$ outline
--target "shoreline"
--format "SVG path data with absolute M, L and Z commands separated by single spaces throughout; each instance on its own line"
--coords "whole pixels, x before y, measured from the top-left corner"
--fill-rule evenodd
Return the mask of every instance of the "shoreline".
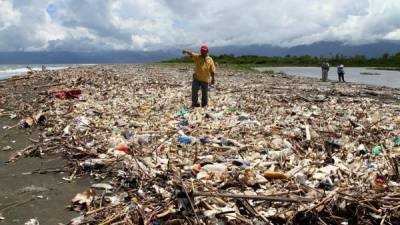
M 337 171 L 331 185 L 333 190 L 345 192 L 357 200 L 355 193 L 343 187 L 369 190 L 371 196 L 379 195 L 369 183 L 356 187 L 346 179 L 346 174 L 352 174 L 358 182 L 362 178 L 347 169 L 353 168 L 354 161 L 364 168 L 366 160 L 374 162 L 378 166 L 388 165 L 386 159 L 372 154 L 358 156 L 355 151 L 361 143 L 369 150 L 378 144 L 384 146 L 384 154 L 398 154 L 399 149 L 386 142 L 399 130 L 400 118 L 395 116 L 399 109 L 400 93 L 398 89 L 350 83 L 323 82 L 310 78 L 261 74 L 247 71 L 224 68 L 218 72 L 217 85 L 210 90 L 210 108 L 190 110 L 186 113 L 181 110 L 189 105 L 191 69 L 193 65 L 178 65 L 174 67 L 155 64 L 136 64 L 132 65 L 101 65 L 45 72 L 34 72 L 27 77 L 16 77 L 0 82 L 0 96 L 1 114 L 16 114 L 19 121 L 40 112 L 45 114 L 45 125 L 34 122 L 31 129 L 39 129 L 42 136 L 38 141 L 44 150 L 57 146 L 57 151 L 77 163 L 66 173 L 92 174 L 96 182 L 112 186 L 112 193 L 98 190 L 93 204 L 73 203 L 73 208 L 79 206 L 91 210 L 100 210 L 103 203 L 110 207 L 104 215 L 96 214 L 103 221 L 109 219 L 112 214 L 131 207 L 127 213 L 116 219 L 134 219 L 128 216 L 137 212 L 135 207 L 146 209 L 140 217 L 152 218 L 160 222 L 182 219 L 176 212 L 165 213 L 170 204 L 177 211 L 177 203 L 173 197 L 178 187 L 192 187 L 195 191 L 222 192 L 224 182 L 233 186 L 227 190 L 234 193 L 254 194 L 271 195 L 284 191 L 304 192 L 302 196 L 296 194 L 282 195 L 287 198 L 299 199 L 303 197 L 322 200 L 328 198 L 330 193 L 338 198 L 344 198 L 331 190 L 310 191 L 323 182 L 313 177 L 322 168 L 328 167 Z M 242 214 L 242 222 L 259 220 L 277 222 L 291 219 L 296 224 L 301 223 L 301 219 L 318 219 L 308 214 L 301 216 L 301 210 L 294 210 L 296 203 L 287 206 L 291 213 L 287 215 L 282 211 L 282 204 L 270 203 L 276 214 L 259 214 L 267 209 L 258 205 L 258 212 L 252 215 Z M 333 138 L 344 149 L 331 152 L 335 158 L 343 160 L 343 167 L 333 164 L 325 165 L 324 161 L 333 158 L 322 144 Z M 398 193 L 391 172 L 384 174 L 386 195 Z M 298 189 L 284 184 L 299 185 L 299 172 L 294 171 L 296 163 L 305 166 L 315 173 L 301 172 L 306 183 Z M 56 99 L 55 93 L 74 89 L 82 91 L 78 99 Z M 293 152 L 281 159 L 282 163 L 271 163 L 277 161 L 267 152 L 277 152 L 289 146 Z M 274 168 L 284 172 L 286 178 L 266 178 L 265 172 Z M 241 158 L 252 164 L 252 170 L 239 169 L 232 160 Z M 182 132 L 193 140 L 192 144 L 180 144 L 177 140 Z M 196 201 L 202 199 L 216 211 L 220 210 L 213 202 L 213 198 L 196 197 Z M 222 166 L 222 172 L 218 169 L 213 176 L 206 169 L 207 165 Z M 116 145 L 127 145 L 130 149 L 126 153 L 114 150 Z M 211 143 L 203 145 L 196 139 L 200 136 L 207 136 Z M 215 219 L 202 214 L 202 209 L 196 212 L 205 222 Z M 166 214 L 161 217 L 150 216 L 158 202 L 157 215 Z M 224 204 L 234 210 L 236 206 L 226 199 Z M 323 209 L 319 213 L 320 219 L 328 220 Z M 346 118 L 357 124 L 359 128 L 353 128 Z M 353 162 L 346 163 L 350 152 L 353 156 Z M 190 126 L 181 126 L 182 119 L 188 121 Z M 373 169 L 368 172 L 369 176 L 377 176 Z M 309 164 L 307 158 L 322 164 Z M 105 195 L 104 202 L 100 201 L 101 193 Z M 231 140 L 228 145 L 220 140 Z M 117 205 L 112 206 L 111 201 L 118 201 Z M 388 217 L 397 218 L 395 212 Z M 182 112 L 183 116 L 177 116 L 176 112 Z M 17 128 L 21 133 L 28 130 Z M 184 210 L 191 213 L 191 207 Z M 63 206 L 69 202 L 59 202 Z M 382 134 L 376 131 L 382 128 Z M 368 221 L 377 221 L 368 217 Z M 201 165 L 198 172 L 197 165 Z M 235 173 L 238 177 L 233 179 Z
M 31 71 L 42 71 L 42 65 L 46 65 L 46 70 L 50 71 L 66 69 L 83 67 L 88 66 L 93 66 L 98 64 L 0 64 L 0 81 L 6 79 L 16 76 L 25 76 Z M 28 66 L 32 66 L 31 70 L 30 70 L 26 68 Z M 12 68 L 5 68 L 5 66 L 10 67 Z
M 62 179 L 70 172 L 69 163 L 61 153 L 52 153 L 46 154 L 38 152 L 26 157 L 23 156 L 19 157 L 19 153 L 31 146 L 35 146 L 40 139 L 43 127 L 20 128 L 19 124 L 22 118 L 26 114 L 24 105 L 29 106 L 33 108 L 37 107 L 37 99 L 43 89 L 32 87 L 26 88 L 26 85 L 14 85 L 18 82 L 30 79 L 26 78 L 18 80 L 19 76 L 13 78 L 0 81 L 0 174 L 1 179 L 0 186 L 1 191 L 0 196 L 0 224 L 18 225 L 23 224 L 31 219 L 37 218 L 42 225 L 53 225 L 60 222 L 67 223 L 72 218 L 80 215 L 64 208 L 76 193 L 85 190 L 90 184 L 89 179 L 85 176 L 70 183 Z M 14 157 L 16 162 L 5 163 Z M 39 86 L 46 84 L 43 82 L 39 82 L 34 85 Z M 22 100 L 16 103 L 15 99 Z

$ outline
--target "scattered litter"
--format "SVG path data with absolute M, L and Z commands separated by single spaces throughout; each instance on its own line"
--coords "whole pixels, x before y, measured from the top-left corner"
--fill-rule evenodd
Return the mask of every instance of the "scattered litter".
M 184 144 L 188 144 L 192 142 L 192 138 L 184 136 L 185 137 L 179 137 L 177 140 L 178 142 Z
M 12 149 L 12 147 L 10 146 L 6 146 L 2 148 L 2 151 L 7 151 Z
M 113 189 L 113 186 L 109 184 L 103 183 L 99 183 L 95 184 L 92 184 L 91 186 L 92 188 L 101 189 L 109 190 Z
M 245 160 L 242 160 L 236 159 L 232 161 L 232 164 L 240 167 L 244 169 L 245 169 L 250 166 L 250 162 L 249 162 Z
M 55 94 L 56 97 L 62 99 L 78 99 L 82 93 L 82 91 L 80 90 L 70 90 L 68 91 L 61 91 Z
M 393 141 L 396 146 L 400 146 L 400 136 L 395 136 L 393 139 Z
M 116 146 L 115 149 L 116 150 L 124 152 L 128 152 L 129 150 L 129 146 Z
M 13 105 L 16 110 L 10 114 L 22 119 L 18 125 L 27 128 L 42 124 L 39 142 L 18 152 L 9 160 L 10 164 L 23 156 L 34 156 L 55 152 L 65 153 L 70 161 L 71 172 L 62 179 L 69 181 L 76 180 L 85 173 L 91 175 L 95 182 L 85 191 L 76 195 L 71 201 L 71 208 L 83 214 L 71 220 L 70 224 L 315 224 L 367 224 L 394 223 L 400 219 L 398 205 L 400 157 L 400 118 L 396 105 L 400 95 L 397 89 L 353 84 L 332 83 L 327 85 L 313 79 L 284 76 L 265 76 L 261 74 L 225 69 L 218 71 L 217 83 L 212 93 L 209 106 L 205 108 L 190 108 L 191 76 L 187 70 L 149 65 L 99 65 L 91 67 L 73 69 L 60 72 L 33 72 L 28 79 L 13 81 L 12 85 L 28 86 L 48 79 L 65 85 L 42 89 L 35 101 L 25 102 L 16 95 L 4 95 L 8 104 Z M 29 185 L 21 192 L 42 192 L 48 189 Z
M 96 193 L 94 190 L 95 189 L 90 189 L 86 191 L 82 192 L 84 193 L 79 193 L 71 200 L 72 204 L 76 207 L 74 208 L 76 211 L 80 211 L 81 209 L 86 208 L 86 209 L 90 207 L 92 201 L 95 199 Z
M 23 224 L 25 225 L 40 225 L 38 220 L 35 218 L 33 218 L 28 221 Z
M 382 154 L 382 150 L 383 151 L 381 146 L 377 145 L 378 146 L 373 147 L 372 151 L 374 154 L 374 155 L 378 156 Z

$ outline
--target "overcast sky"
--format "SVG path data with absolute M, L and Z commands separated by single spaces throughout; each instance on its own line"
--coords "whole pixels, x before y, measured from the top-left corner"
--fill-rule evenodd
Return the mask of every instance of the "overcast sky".
M 320 41 L 339 41 L 351 44 L 362 44 L 385 40 L 400 40 L 400 0 L 238 0 L 221 1 L 188 0 L 0 0 L 0 51 L 64 50 L 77 51 L 87 51 L 111 49 L 120 50 L 154 50 L 195 46 L 206 43 L 212 46 L 263 44 L 270 44 L 280 46 L 293 46 L 301 44 L 309 44 Z

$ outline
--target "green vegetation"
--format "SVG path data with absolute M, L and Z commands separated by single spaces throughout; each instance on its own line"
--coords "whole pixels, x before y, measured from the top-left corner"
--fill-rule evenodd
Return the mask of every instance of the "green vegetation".
M 316 57 L 307 55 L 303 56 L 293 56 L 289 55 L 282 57 L 272 56 L 274 57 L 250 55 L 236 56 L 230 54 L 225 54 L 217 56 L 212 56 L 215 62 L 221 65 L 240 65 L 248 69 L 254 67 L 283 66 L 319 66 L 321 62 L 328 61 L 333 66 L 343 64 L 347 67 L 351 66 L 364 67 L 383 67 L 390 68 L 393 70 L 400 70 L 400 52 L 393 55 L 386 53 L 380 57 L 374 58 L 368 58 L 362 55 L 357 55 L 353 57 L 349 57 L 341 55 L 337 55 L 332 57 Z M 191 58 L 186 57 L 165 61 L 162 63 L 187 63 L 191 62 Z
M 165 61 L 157 63 L 148 63 L 148 65 L 158 65 L 162 64 L 163 65 L 167 65 L 173 67 L 189 66 L 193 66 L 193 62 L 188 58 L 181 61 L 180 59 Z M 221 68 L 226 68 L 233 69 L 241 71 L 257 71 L 253 68 L 258 66 L 248 64 L 230 64 L 226 63 L 222 64 L 218 63 Z
M 267 74 L 271 75 L 269 74 L 275 74 L 274 70 L 266 70 L 261 73 Z

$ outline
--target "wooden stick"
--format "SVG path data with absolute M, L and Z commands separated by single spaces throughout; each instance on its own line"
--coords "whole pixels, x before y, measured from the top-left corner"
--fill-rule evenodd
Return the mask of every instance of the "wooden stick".
M 380 223 L 380 225 L 384 225 L 386 217 L 387 217 L 387 214 L 385 214 L 382 219 Z
M 107 225 L 111 223 L 113 221 L 119 218 L 125 214 L 117 214 L 117 215 L 106 218 L 107 219 L 103 222 L 98 225 Z
M 11 126 L 7 128 L 9 130 L 17 127 L 19 125 L 17 124 L 12 126 Z
M 27 139 L 34 143 L 39 143 L 39 140 L 31 139 L 33 138 L 29 138 Z M 59 147 L 58 145 L 57 147 Z
M 310 125 L 308 124 L 305 125 L 306 133 L 306 140 L 310 141 L 311 140 Z
M 103 210 L 112 208 L 117 206 L 121 204 L 119 203 L 120 204 L 104 207 L 100 208 L 89 211 L 85 213 L 85 216 L 92 215 L 90 214 L 96 213 Z
M 194 213 L 197 224 L 200 224 L 199 220 L 200 221 L 198 217 L 195 209 L 194 206 L 193 202 L 192 202 L 188 193 L 186 190 L 185 184 L 183 182 L 181 178 L 182 187 L 183 191 L 184 191 L 189 202 Z
M 37 169 L 30 172 L 21 173 L 24 175 L 39 174 L 55 173 L 64 172 L 66 171 L 66 170 L 62 168 L 50 168 L 48 169 Z
M 234 194 L 228 193 L 221 193 L 201 192 L 194 192 L 193 195 L 198 197 L 203 196 L 213 197 L 230 198 L 240 198 L 247 199 L 260 200 L 274 202 L 312 202 L 316 199 L 299 197 L 295 198 L 277 197 L 268 196 L 254 195 L 252 195 Z

